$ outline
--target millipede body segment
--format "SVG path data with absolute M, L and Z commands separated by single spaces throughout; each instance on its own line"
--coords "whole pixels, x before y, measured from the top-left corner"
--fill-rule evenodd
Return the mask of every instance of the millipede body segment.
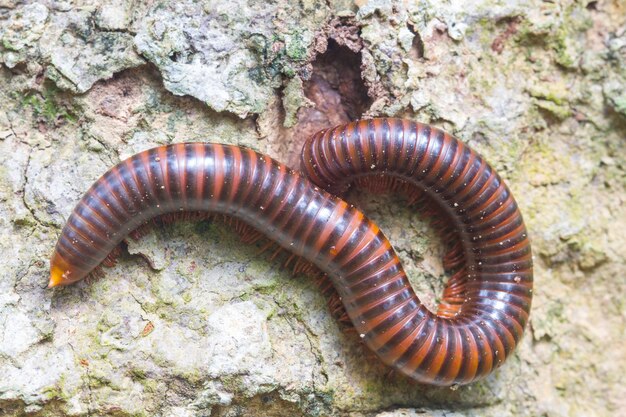
M 302 169 L 313 182 L 333 193 L 342 194 L 353 184 L 382 184 L 388 188 L 408 191 L 410 195 L 420 192 L 436 205 L 460 245 L 461 269 L 448 281 L 437 315 L 427 311 L 406 284 L 405 277 L 399 275 L 387 280 L 371 275 L 348 275 L 348 286 L 338 288 L 353 323 L 359 323 L 368 345 L 387 363 L 420 381 L 437 384 L 465 383 L 488 373 L 505 360 L 520 341 L 530 313 L 533 281 L 531 248 L 522 216 L 510 191 L 495 171 L 476 152 L 443 131 L 428 125 L 400 119 L 385 118 L 359 121 L 318 132 L 305 143 L 302 154 Z
M 439 385 L 465 384 L 486 375 L 507 358 L 521 338 L 529 313 L 532 288 L 531 254 L 524 226 L 515 203 L 501 180 L 477 154 L 439 130 L 400 120 L 378 120 L 355 123 L 320 133 L 308 142 L 302 155 L 308 175 L 321 186 L 340 191 L 359 176 L 388 175 L 424 189 L 439 202 L 456 227 L 464 249 L 465 275 L 453 285 L 457 306 L 442 317 L 430 312 L 414 293 L 394 249 L 378 227 L 356 209 L 270 157 L 236 146 L 205 143 L 184 143 L 158 147 L 137 154 L 110 169 L 82 196 L 63 229 L 51 259 L 50 286 L 70 284 L 83 278 L 99 266 L 129 233 L 159 215 L 186 212 L 221 213 L 243 222 L 277 242 L 282 247 L 312 263 L 329 276 L 353 324 L 363 341 L 386 363 L 420 382 Z

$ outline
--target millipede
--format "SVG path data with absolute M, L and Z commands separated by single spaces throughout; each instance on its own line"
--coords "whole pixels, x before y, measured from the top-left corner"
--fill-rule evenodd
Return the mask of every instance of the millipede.
M 486 376 L 509 357 L 522 337 L 530 313 L 533 280 L 531 248 L 521 213 L 507 186 L 482 157 L 454 137 L 434 127 L 406 120 L 385 118 L 354 122 L 318 132 L 306 141 L 301 156 L 303 175 L 267 156 L 243 147 L 211 143 L 178 143 L 143 151 L 119 163 L 94 183 L 77 204 L 63 228 L 50 261 L 50 287 L 75 283 L 109 262 L 124 238 L 159 216 L 204 216 L 207 212 L 232 218 L 249 242 L 263 234 L 298 258 L 299 269 L 309 262 L 326 275 L 360 338 L 384 363 L 421 383 L 443 386 L 469 383 Z M 432 313 L 417 297 L 392 246 L 379 228 L 356 208 L 338 197 L 354 184 L 375 190 L 390 189 L 406 192 L 411 204 L 424 201 L 452 245 L 444 260 L 444 267 L 454 270 L 437 311 Z

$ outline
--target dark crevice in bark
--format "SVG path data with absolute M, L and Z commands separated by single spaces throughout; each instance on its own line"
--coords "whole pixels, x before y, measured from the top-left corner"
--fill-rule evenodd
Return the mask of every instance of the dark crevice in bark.
M 361 52 L 355 52 L 346 46 L 341 45 L 329 37 L 326 50 L 317 56 L 312 63 L 310 77 L 302 83 L 305 96 L 312 102 L 313 106 L 300 108 L 297 115 L 297 123 L 292 127 L 287 129 L 282 133 L 285 140 L 292 143 L 289 147 L 292 151 L 286 162 L 291 166 L 299 166 L 299 152 L 305 139 L 320 130 L 361 118 L 363 114 L 367 112 L 372 103 L 372 99 L 368 96 L 368 89 L 363 80 L 361 72 L 362 66 Z
M 357 119 L 368 110 L 371 103 L 367 88 L 361 76 L 361 54 L 338 44 L 330 38 L 326 52 L 318 56 L 313 63 L 313 69 L 310 80 L 304 82 L 304 90 L 306 97 L 315 103 L 314 107 L 301 109 L 298 114 L 297 129 L 308 133 L 312 133 L 323 128 Z

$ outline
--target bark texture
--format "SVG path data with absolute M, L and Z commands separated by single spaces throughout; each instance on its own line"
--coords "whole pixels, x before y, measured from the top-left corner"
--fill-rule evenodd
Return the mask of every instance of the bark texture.
M 157 1 L 143 0 L 32 1 L 0 0 L 0 397 L 1 416 L 348 416 L 352 417 L 477 416 L 611 416 L 626 408 L 624 335 L 626 331 L 626 151 L 626 7 L 621 0 L 579 1 L 572 0 L 370 1 Z M 353 334 L 345 333 L 332 317 L 316 285 L 305 277 L 293 277 L 255 247 L 242 245 L 229 227 L 218 222 L 183 222 L 153 230 L 137 242 L 131 240 L 119 263 L 101 279 L 58 290 L 46 290 L 49 257 L 65 219 L 88 186 L 118 160 L 155 145 L 193 139 L 247 145 L 293 166 L 306 135 L 320 128 L 364 116 L 403 116 L 443 127 L 483 154 L 505 179 L 522 207 L 535 253 L 535 294 L 529 329 L 515 356 L 486 380 L 456 389 L 417 387 L 399 375 L 389 375 Z M 442 245 L 425 218 L 396 198 L 353 193 L 350 198 L 381 226 L 398 251 L 420 297 L 434 306 L 446 279 L 441 266 Z

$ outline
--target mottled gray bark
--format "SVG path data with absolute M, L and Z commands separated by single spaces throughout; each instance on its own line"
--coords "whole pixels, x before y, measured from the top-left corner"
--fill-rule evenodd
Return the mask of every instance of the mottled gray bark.
M 626 407 L 623 377 L 626 373 L 625 335 L 626 253 L 626 6 L 620 1 L 386 1 L 180 1 L 0 1 L 0 357 L 0 415 L 231 416 L 605 416 L 616 415 Z M 508 182 L 522 209 L 534 244 L 536 285 L 531 323 L 521 346 L 510 360 L 486 380 L 453 390 L 417 386 L 381 367 L 352 334 L 346 333 L 331 317 L 317 286 L 307 277 L 293 277 L 252 246 L 241 245 L 229 227 L 216 222 L 179 223 L 151 231 L 138 242 L 130 241 L 127 251 L 104 278 L 53 291 L 46 290 L 48 259 L 60 229 L 80 195 L 113 163 L 149 146 L 187 140 L 208 140 L 246 145 L 293 165 L 306 132 L 364 114 L 408 117 L 442 126 L 482 153 Z M 350 198 L 381 226 L 400 254 L 420 296 L 433 306 L 446 279 L 440 263 L 442 247 L 428 221 L 398 199 L 354 194 Z

